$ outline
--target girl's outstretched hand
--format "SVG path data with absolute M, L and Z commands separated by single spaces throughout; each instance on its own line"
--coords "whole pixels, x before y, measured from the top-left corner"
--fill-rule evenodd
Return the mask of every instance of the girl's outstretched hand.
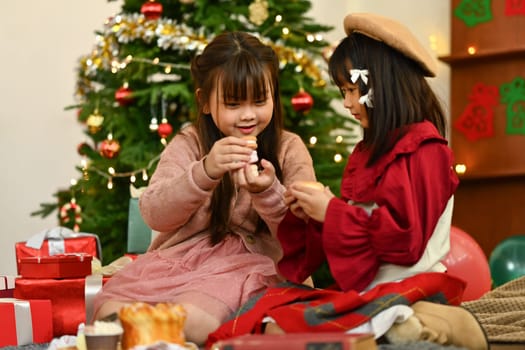
M 263 191 L 270 187 L 275 179 L 275 169 L 272 163 L 264 159 L 261 159 L 261 163 L 262 171 L 258 171 L 255 164 L 247 164 L 242 168 L 232 172 L 232 176 L 237 186 L 246 189 L 250 192 L 254 193 L 258 193 Z
M 324 222 L 328 205 L 334 195 L 327 186 L 322 188 L 318 185 L 312 185 L 312 182 L 297 181 L 291 185 L 285 193 L 285 202 L 289 205 L 292 212 L 295 215 L 300 218 L 305 219 L 305 216 L 313 219 L 319 222 Z
M 284 193 L 284 199 L 285 205 L 289 207 L 290 211 L 297 217 L 307 222 L 309 218 L 300 205 L 298 204 L 297 199 L 292 193 L 291 190 L 287 189 Z
M 247 147 L 247 141 L 233 136 L 227 136 L 215 142 L 204 161 L 204 167 L 208 176 L 215 179 L 220 179 L 227 171 L 234 171 L 245 167 L 248 163 L 252 150 L 251 148 Z

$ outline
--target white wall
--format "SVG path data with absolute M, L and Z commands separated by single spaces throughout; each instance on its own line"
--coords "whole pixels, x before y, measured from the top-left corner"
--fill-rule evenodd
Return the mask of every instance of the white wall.
M 31 217 L 30 213 L 38 209 L 41 202 L 53 202 L 52 194 L 59 188 L 66 188 L 71 178 L 78 177 L 74 167 L 80 161 L 75 147 L 85 139 L 74 110 L 65 111 L 64 107 L 74 103 L 77 59 L 91 51 L 95 38 L 94 31 L 101 28 L 106 19 L 120 9 L 121 3 L 104 0 L 55 0 L 51 1 L 30 0 L 28 1 L 3 1 L 3 17 L 0 23 L 0 152 L 1 169 L 0 177 L 0 274 L 16 274 L 14 243 L 26 239 L 33 234 L 57 225 L 54 215 L 43 220 L 39 217 Z
M 55 217 L 31 217 L 30 213 L 38 209 L 40 202 L 54 202 L 52 195 L 58 188 L 66 188 L 71 178 L 77 178 L 75 167 L 78 163 L 77 145 L 85 139 L 77 120 L 75 110 L 65 111 L 64 107 L 74 103 L 73 97 L 76 78 L 77 59 L 91 50 L 94 42 L 94 31 L 101 28 L 106 18 L 118 12 L 122 1 L 92 0 L 57 0 L 51 1 L 4 1 L 2 9 L 5 15 L 0 23 L 0 114 L 0 159 L 2 166 L 0 175 L 0 275 L 16 273 L 14 249 L 14 242 L 25 240 L 33 234 L 57 225 Z M 311 16 L 319 22 L 334 26 L 335 30 L 326 37 L 329 41 L 336 42 L 345 35 L 342 26 L 343 15 L 350 12 L 374 12 L 396 18 L 410 27 L 424 44 L 430 46 L 429 35 L 437 35 L 438 49 L 436 55 L 446 55 L 449 49 L 449 2 L 442 0 L 372 0 L 313 0 Z M 448 107 L 449 75 L 448 68 L 440 63 L 439 77 L 433 84 Z M 410 8 L 410 12 L 400 10 Z

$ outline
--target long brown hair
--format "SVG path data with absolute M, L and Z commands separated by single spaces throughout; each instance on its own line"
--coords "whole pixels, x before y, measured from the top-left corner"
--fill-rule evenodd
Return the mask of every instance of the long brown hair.
M 373 108 L 365 107 L 367 111 L 369 127 L 364 130 L 363 144 L 372 152 L 366 165 L 371 165 L 391 149 L 404 134 L 408 125 L 426 120 L 432 122 L 442 136 L 446 137 L 446 121 L 442 107 L 437 97 L 426 80 L 422 68 L 414 61 L 382 42 L 370 38 L 358 32 L 354 32 L 342 40 L 331 56 L 329 62 L 329 74 L 336 85 L 341 86 L 346 82 L 351 82 L 349 68 L 366 69 L 370 72 L 367 86 L 359 78 L 358 87 L 361 95 L 367 94 L 369 88 L 373 88 Z
M 204 154 L 208 153 L 215 142 L 224 136 L 214 122 L 212 118 L 203 111 L 204 107 L 209 101 L 211 92 L 219 83 L 225 99 L 243 101 L 250 95 L 255 99 L 265 99 L 268 93 L 272 94 L 274 106 L 272 119 L 262 133 L 258 135 L 258 155 L 272 163 L 276 170 L 277 179 L 282 180 L 282 171 L 278 161 L 283 123 L 283 117 L 278 76 L 279 72 L 279 61 L 272 48 L 264 44 L 254 36 L 243 32 L 228 32 L 217 35 L 205 48 L 203 52 L 192 60 L 191 71 L 195 89 L 200 91 L 197 101 L 199 115 L 196 124 Z M 229 233 L 230 205 L 235 189 L 230 176 L 226 173 L 213 193 L 210 208 L 211 244 L 217 244 Z M 256 231 L 262 231 L 266 226 L 260 218 Z M 266 91 L 269 84 L 271 91 Z

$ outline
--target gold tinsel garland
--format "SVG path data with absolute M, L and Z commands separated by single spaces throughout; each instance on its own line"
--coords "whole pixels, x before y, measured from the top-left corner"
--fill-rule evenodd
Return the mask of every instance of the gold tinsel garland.
M 205 36 L 202 32 L 198 32 L 182 23 L 177 23 L 171 19 L 161 18 L 157 20 L 147 20 L 143 14 L 120 14 L 107 20 L 101 34 L 97 36 L 95 47 L 90 54 L 80 58 L 76 96 L 82 99 L 88 93 L 94 90 L 94 86 L 90 79 L 100 70 L 111 71 L 122 69 L 134 59 L 132 58 L 119 59 L 119 51 L 120 45 L 136 40 L 142 40 L 147 43 L 156 42 L 158 47 L 165 50 L 190 51 L 200 52 L 212 38 Z M 302 71 L 313 80 L 317 86 L 324 86 L 326 83 L 322 77 L 318 66 L 304 50 L 297 50 L 274 42 L 266 38 L 259 38 L 273 48 L 277 54 L 283 67 L 289 64 L 295 65 L 298 71 Z M 179 64 L 164 62 L 163 65 L 180 66 Z M 159 64 L 159 61 L 152 60 L 151 64 Z

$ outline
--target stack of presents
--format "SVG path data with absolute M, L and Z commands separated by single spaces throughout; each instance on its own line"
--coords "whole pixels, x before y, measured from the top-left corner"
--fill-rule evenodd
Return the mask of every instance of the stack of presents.
M 7 276 L 0 274 L 0 323 L 3 327 L 0 333 L 0 347 L 17 346 L 34 343 L 49 343 L 52 339 L 67 335 L 76 335 L 80 325 L 90 320 L 93 314 L 92 302 L 95 295 L 112 274 L 100 266 L 102 261 L 100 241 L 96 234 L 74 232 L 64 227 L 56 227 L 32 236 L 27 241 L 15 243 L 18 276 Z M 134 203 L 134 208 L 130 207 L 131 215 L 128 230 L 128 251 L 134 253 L 122 258 L 131 259 L 137 254 L 145 251 L 151 239 L 151 230 L 144 223 L 138 213 L 138 209 Z

